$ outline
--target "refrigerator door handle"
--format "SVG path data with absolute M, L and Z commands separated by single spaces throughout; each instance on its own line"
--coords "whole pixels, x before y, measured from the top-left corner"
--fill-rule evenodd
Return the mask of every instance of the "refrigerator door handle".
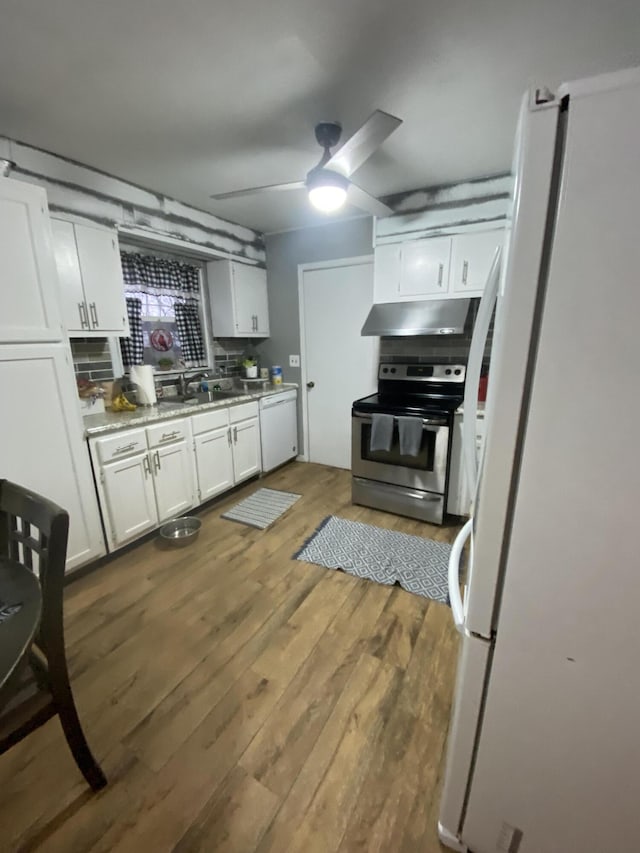
M 485 288 L 478 311 L 470 346 L 467 366 L 464 399 L 463 436 L 462 434 L 463 461 L 471 497 L 474 503 L 478 474 L 478 466 L 476 444 L 477 410 L 478 393 L 484 352 L 493 313 L 497 298 L 500 278 L 502 248 L 498 246 L 495 252 Z
M 462 552 L 467 540 L 471 534 L 473 525 L 473 518 L 470 518 L 464 525 L 454 541 L 450 555 L 448 567 L 448 589 L 451 608 L 456 629 L 462 634 L 464 630 L 464 610 L 462 596 L 460 590 L 460 564 L 462 556 Z

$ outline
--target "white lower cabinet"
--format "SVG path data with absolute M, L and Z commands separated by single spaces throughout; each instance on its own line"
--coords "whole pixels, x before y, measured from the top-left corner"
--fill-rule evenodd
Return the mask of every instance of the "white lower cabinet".
M 230 427 L 224 426 L 196 436 L 194 441 L 195 447 L 196 466 L 200 496 L 200 501 L 206 501 L 234 486 L 234 466 L 231 433 Z
M 101 503 L 106 513 L 105 524 L 111 547 L 122 545 L 142 535 L 157 526 L 158 520 L 153 482 L 148 453 L 146 452 L 106 464 L 102 469 L 100 479 L 102 488 Z
M 192 474 L 193 468 L 190 449 L 185 440 L 177 443 L 157 448 L 151 452 L 153 467 L 153 477 L 157 510 L 158 520 L 162 522 L 180 515 L 193 506 L 195 502 L 193 478 Z
M 256 417 L 232 425 L 233 439 L 233 463 L 234 479 L 236 483 L 240 482 L 260 472 L 261 467 L 259 421 Z
M 116 433 L 103 438 L 91 438 L 89 445 L 98 487 L 98 493 L 110 550 L 115 550 L 143 535 L 169 519 L 183 514 L 197 504 L 211 499 L 261 471 L 260 433 L 257 402 L 250 402 L 227 408 L 218 407 L 195 415 Z

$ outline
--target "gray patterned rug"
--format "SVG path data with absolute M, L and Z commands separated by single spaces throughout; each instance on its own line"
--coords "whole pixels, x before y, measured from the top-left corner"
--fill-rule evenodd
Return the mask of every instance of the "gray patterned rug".
M 228 519 L 261 529 L 265 529 L 275 521 L 301 497 L 301 495 L 273 489 L 261 488 L 249 497 L 235 505 L 229 510 L 222 514 L 222 518 Z
M 451 545 L 418 536 L 401 533 L 329 515 L 320 525 L 316 531 L 295 555 L 295 559 L 316 564 L 331 569 L 341 569 L 347 573 L 372 580 L 385 585 L 399 584 L 406 590 L 443 603 L 449 603 L 447 578 L 449 557 Z

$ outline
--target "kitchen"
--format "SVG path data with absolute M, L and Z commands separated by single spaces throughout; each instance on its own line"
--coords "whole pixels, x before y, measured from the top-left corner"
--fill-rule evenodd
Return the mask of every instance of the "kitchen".
M 0 320 L 4 443 L 0 475 L 50 497 L 71 514 L 65 593 L 65 642 L 79 719 L 108 785 L 92 797 L 55 722 L 38 729 L 0 758 L 2 827 L 9 849 L 342 849 L 441 849 L 499 850 L 620 849 L 634 828 L 632 745 L 621 750 L 638 704 L 629 652 L 638 643 L 632 620 L 621 619 L 618 586 L 632 603 L 634 553 L 622 510 L 638 491 L 637 467 L 629 458 L 637 401 L 630 399 L 602 453 L 600 426 L 583 416 L 596 388 L 600 409 L 612 412 L 618 386 L 633 387 L 632 319 L 635 315 L 634 171 L 627 165 L 638 125 L 638 76 L 633 70 L 559 87 L 566 73 L 548 78 L 553 91 L 527 86 L 514 146 L 515 108 L 505 145 L 517 154 L 512 168 L 480 169 L 463 180 L 415 181 L 416 190 L 377 192 L 389 215 L 355 216 L 353 206 L 328 219 L 306 211 L 307 199 L 268 203 L 261 196 L 196 205 L 145 178 L 113 177 L 64 150 L 37 137 L 37 128 L 0 137 L 3 280 Z M 402 574 L 374 582 L 358 571 L 296 556 L 318 543 L 332 518 L 391 542 L 419 540 L 445 555 L 444 597 L 407 593 Z M 292 502 L 263 528 L 233 518 L 260 490 L 289 496 Z M 160 543 L 159 529 L 186 516 L 199 520 L 199 539 L 180 551 Z M 371 189 L 397 134 L 409 133 L 409 119 L 405 119 L 356 179 Z M 311 141 L 274 178 L 302 175 L 318 154 Z M 262 183 L 257 172 L 247 179 L 208 180 L 207 193 Z M 594 63 L 593 73 L 633 64 L 617 54 Z M 466 579 L 460 555 L 474 536 Z M 414 451 L 402 446 L 420 421 Z M 601 728 L 608 713 L 617 725 Z

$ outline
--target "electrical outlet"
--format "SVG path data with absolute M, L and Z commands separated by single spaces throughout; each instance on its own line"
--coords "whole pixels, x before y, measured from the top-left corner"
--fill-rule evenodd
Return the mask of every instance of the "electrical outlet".
M 300 356 L 298 355 L 290 355 L 289 358 L 289 366 L 292 367 L 300 367 Z

